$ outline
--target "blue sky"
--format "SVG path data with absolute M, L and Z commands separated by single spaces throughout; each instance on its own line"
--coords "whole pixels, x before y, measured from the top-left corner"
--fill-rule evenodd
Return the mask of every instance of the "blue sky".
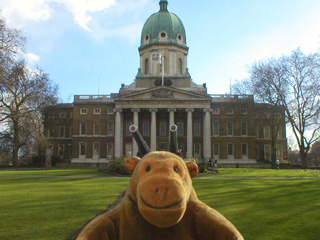
M 30 65 L 39 65 L 60 88 L 60 97 L 62 102 L 73 102 L 73 95 L 98 94 L 99 78 L 100 82 L 99 94 L 117 93 L 122 83 L 129 84 L 133 82 L 139 67 L 139 59 L 138 48 L 140 44 L 140 36 L 143 25 L 149 16 L 159 10 L 159 0 L 0 0 L 1 15 L 5 17 L 9 26 L 21 29 L 29 40 L 25 52 Z M 187 43 L 189 47 L 188 68 L 194 82 L 198 84 L 206 83 L 210 94 L 224 94 L 229 92 L 230 81 L 240 80 L 248 76 L 248 67 L 255 61 L 288 54 L 293 50 L 299 47 L 306 53 L 317 52 L 320 46 L 320 0 L 212 0 L 168 0 L 169 4 L 168 9 L 179 16 L 185 26 L 187 37 Z

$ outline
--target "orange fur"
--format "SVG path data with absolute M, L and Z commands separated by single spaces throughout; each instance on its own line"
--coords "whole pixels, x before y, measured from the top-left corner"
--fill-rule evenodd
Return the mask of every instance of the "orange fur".
M 126 166 L 128 171 L 132 173 L 132 177 L 124 199 L 116 208 L 98 217 L 88 224 L 76 240 L 162 240 L 164 239 L 169 240 L 193 240 L 197 239 L 202 240 L 243 240 L 243 238 L 234 226 L 222 215 L 199 200 L 192 186 L 192 178 L 196 176 L 198 172 L 198 168 L 196 164 L 192 163 L 185 163 L 181 158 L 174 154 L 167 152 L 151 152 L 141 159 L 136 157 L 126 159 Z

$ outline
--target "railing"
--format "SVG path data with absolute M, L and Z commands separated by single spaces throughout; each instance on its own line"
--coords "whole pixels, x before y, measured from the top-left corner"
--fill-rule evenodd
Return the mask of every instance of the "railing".
M 254 100 L 254 96 L 252 95 L 241 95 L 225 94 L 209 94 L 209 95 L 212 99 L 212 101 L 223 101 L 240 100 L 249 100 L 253 101 Z
M 96 101 L 94 100 L 108 101 L 112 100 L 111 95 L 75 95 L 74 98 L 74 102 L 85 101 Z

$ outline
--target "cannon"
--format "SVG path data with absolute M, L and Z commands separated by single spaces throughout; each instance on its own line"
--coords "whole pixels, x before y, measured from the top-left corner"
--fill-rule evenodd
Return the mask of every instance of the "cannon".
M 139 131 L 137 126 L 133 125 L 132 124 L 129 128 L 129 130 L 133 136 L 136 142 L 138 147 L 138 151 L 137 156 L 141 158 L 148 153 L 152 151 L 151 150 L 143 138 L 140 132 Z M 178 150 L 177 130 L 177 126 L 174 124 L 172 124 L 169 129 L 170 136 L 169 139 L 169 152 L 176 154 L 179 156 L 180 156 L 179 149 Z
M 141 158 L 148 153 L 152 151 L 151 150 L 143 138 L 139 131 L 137 126 L 133 125 L 132 124 L 129 128 L 129 130 L 133 136 L 136 142 L 138 147 L 138 151 L 137 156 Z
M 178 146 L 177 131 L 177 127 L 178 129 L 177 125 L 173 124 L 172 124 L 169 129 L 170 130 L 169 133 L 169 152 L 177 154 L 178 156 L 180 155 Z

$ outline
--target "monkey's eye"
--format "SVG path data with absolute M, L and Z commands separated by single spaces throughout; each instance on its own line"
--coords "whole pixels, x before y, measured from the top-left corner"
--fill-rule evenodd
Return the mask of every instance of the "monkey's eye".
M 177 173 L 179 173 L 178 167 L 174 167 L 174 171 Z
M 147 172 L 149 172 L 151 170 L 151 166 L 147 166 L 146 171 Z

